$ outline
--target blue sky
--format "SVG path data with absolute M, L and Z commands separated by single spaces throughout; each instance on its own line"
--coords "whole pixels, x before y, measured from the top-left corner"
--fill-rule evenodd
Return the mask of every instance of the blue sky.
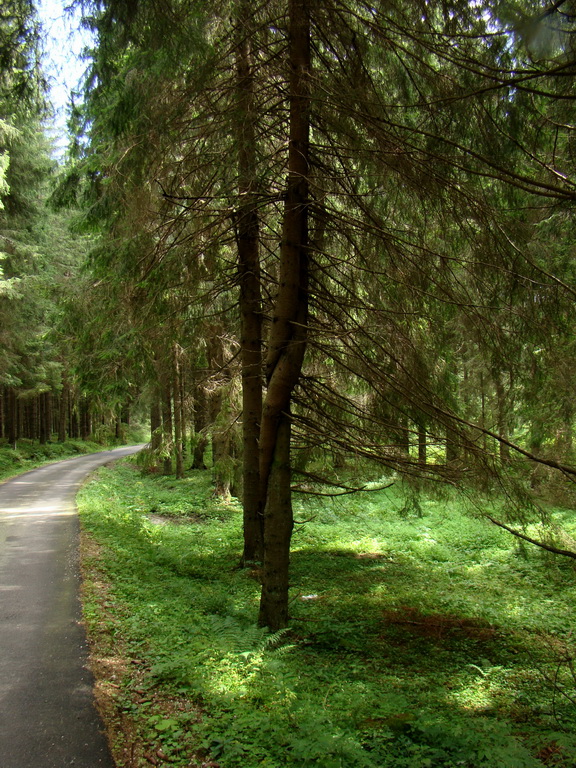
M 90 44 L 90 37 L 87 31 L 80 28 L 80 10 L 74 12 L 65 10 L 72 0 L 37 0 L 36 4 L 44 35 L 44 69 L 50 84 L 50 97 L 56 112 L 54 120 L 55 154 L 60 157 L 66 148 L 66 111 L 71 91 L 76 89 L 88 63 L 82 59 L 82 53 L 85 47 Z

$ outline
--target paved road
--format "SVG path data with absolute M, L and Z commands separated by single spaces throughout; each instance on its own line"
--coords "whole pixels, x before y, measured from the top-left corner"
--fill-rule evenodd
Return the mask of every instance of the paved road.
M 93 702 L 93 681 L 87 667 L 86 637 L 80 623 L 78 552 L 78 522 L 75 504 L 76 491 L 88 473 L 105 463 L 137 451 L 140 445 L 74 458 L 31 471 L 0 485 L 0 768 L 115 768 Z

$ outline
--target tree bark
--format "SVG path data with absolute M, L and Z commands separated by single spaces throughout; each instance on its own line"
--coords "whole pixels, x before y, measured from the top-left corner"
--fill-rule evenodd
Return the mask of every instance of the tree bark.
M 91 433 L 91 425 L 90 404 L 88 398 L 85 396 L 81 396 L 80 401 L 80 428 L 81 438 L 84 440 L 88 440 Z
M 69 386 L 65 378 L 62 385 L 58 407 L 58 441 L 63 443 L 66 439 L 68 406 L 69 390 Z
M 47 441 L 46 418 L 46 404 L 45 395 L 42 393 L 35 398 L 38 408 L 38 422 L 37 427 L 38 429 L 37 436 L 41 445 L 45 445 Z
M 158 451 L 161 446 L 161 431 L 162 423 L 160 399 L 160 394 L 158 386 L 154 386 L 151 396 L 150 411 L 150 417 L 151 439 L 150 446 L 153 451 Z
M 8 442 L 11 447 L 16 448 L 17 441 L 19 437 L 17 407 L 17 400 L 15 390 L 11 387 L 7 387 L 7 407 L 6 411 L 7 423 L 7 427 L 6 431 Z
M 288 605 L 290 545 L 293 526 L 293 514 L 291 500 L 290 444 L 291 426 L 289 414 L 282 414 L 279 422 L 265 508 L 264 527 L 264 549 L 263 578 L 259 619 L 260 625 L 268 627 L 274 631 L 286 626 L 289 620 Z
M 221 498 L 229 498 L 232 475 L 233 458 L 231 451 L 230 426 L 229 419 L 230 407 L 228 387 L 231 377 L 230 371 L 225 362 L 225 352 L 222 326 L 214 325 L 211 330 L 208 338 L 207 349 L 208 364 L 212 374 L 212 384 L 209 399 L 209 417 L 212 434 L 212 450 L 214 493 Z
M 163 438 L 162 439 L 163 449 L 165 453 L 165 457 L 163 463 L 163 474 L 168 475 L 172 474 L 172 459 L 173 437 L 172 408 L 172 402 L 170 381 L 168 376 L 165 376 L 161 386 L 162 429 Z
M 427 437 L 426 426 L 423 420 L 419 420 L 417 424 L 418 432 L 418 461 L 421 466 L 425 466 L 427 462 Z
M 194 409 L 194 436 L 192 469 L 207 469 L 204 460 L 204 455 L 208 441 L 205 432 L 208 422 L 208 406 L 206 392 L 200 380 L 200 373 L 196 370 L 193 375 Z
M 264 518 L 264 559 L 259 624 L 275 630 L 285 627 L 288 620 L 288 583 L 290 539 L 293 525 L 290 483 L 290 406 L 292 393 L 301 373 L 307 337 L 308 303 L 308 237 L 310 100 L 309 87 L 311 58 L 310 53 L 310 17 L 308 0 L 289 0 L 290 130 L 288 157 L 288 175 L 284 209 L 279 271 L 279 287 L 273 314 L 267 359 L 267 391 L 263 407 L 260 442 L 260 468 L 261 498 L 265 499 Z
M 254 122 L 254 78 L 252 57 L 249 43 L 252 13 L 249 2 L 242 0 L 239 13 L 236 58 L 238 97 L 238 167 L 240 203 L 237 214 L 236 227 L 240 289 L 242 386 L 242 418 L 243 452 L 242 456 L 243 520 L 244 545 L 242 563 L 263 560 L 263 508 L 260 495 L 259 444 L 262 409 L 262 331 L 259 243 L 259 222 L 257 208 L 256 160 Z
M 176 348 L 174 352 L 174 381 L 173 385 L 174 401 L 174 431 L 175 449 L 176 471 L 176 478 L 181 480 L 184 476 L 182 433 L 182 409 L 180 379 L 180 367 L 178 357 L 178 349 Z
M 460 448 L 458 434 L 454 429 L 449 426 L 446 426 L 445 456 L 445 460 L 447 464 L 457 461 L 460 455 Z
M 507 414 L 509 403 L 508 404 L 501 373 L 498 371 L 494 371 L 494 380 L 496 395 L 497 421 L 497 426 L 498 434 L 507 440 L 509 435 L 509 422 Z M 502 463 L 508 463 L 510 460 L 510 450 L 508 445 L 504 442 L 499 441 L 499 449 L 500 459 Z

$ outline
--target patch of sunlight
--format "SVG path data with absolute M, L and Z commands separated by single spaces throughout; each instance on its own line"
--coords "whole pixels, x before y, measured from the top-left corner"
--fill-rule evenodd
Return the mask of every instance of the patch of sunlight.
M 73 516 L 77 514 L 75 507 L 63 508 L 60 504 L 53 506 L 39 505 L 35 506 L 27 507 L 4 507 L 0 508 L 0 513 L 3 520 L 11 520 L 23 518 L 38 518 L 33 522 L 44 522 L 47 514 L 49 514 L 51 520 L 55 517 L 62 517 Z
M 491 708 L 494 702 L 494 694 L 490 686 L 488 686 L 482 681 L 478 681 L 457 691 L 452 691 L 448 699 L 464 708 L 484 711 Z
M 461 686 L 447 693 L 447 700 L 464 708 L 479 711 L 485 711 L 493 708 L 501 700 L 507 689 L 506 671 L 500 667 L 489 667 L 484 669 L 474 664 L 469 664 L 470 673 L 476 675 L 473 679 L 468 679 L 467 685 L 463 680 Z
M 348 545 L 359 551 L 368 553 L 379 554 L 382 552 L 382 540 L 374 537 L 363 537 L 363 538 L 351 541 Z

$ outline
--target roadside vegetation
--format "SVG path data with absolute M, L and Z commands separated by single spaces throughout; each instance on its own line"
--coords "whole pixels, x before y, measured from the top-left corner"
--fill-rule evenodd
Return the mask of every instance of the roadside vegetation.
M 131 427 L 120 439 L 116 439 L 111 436 L 105 437 L 103 433 L 88 440 L 78 439 L 71 439 L 61 442 L 49 442 L 42 444 L 35 440 L 19 439 L 16 448 L 11 447 L 6 441 L 0 440 L 0 482 L 9 478 L 43 465 L 76 456 L 101 451 L 108 447 L 141 443 L 148 439 L 146 431 L 140 427 Z
M 273 634 L 256 626 L 260 590 L 258 569 L 238 568 L 242 552 L 241 505 L 215 497 L 208 472 L 192 470 L 181 480 L 142 473 L 132 461 L 103 469 L 79 494 L 84 540 L 85 618 L 92 642 L 99 701 L 107 721 L 118 766 L 174 766 L 366 768 L 535 768 L 543 765 L 567 768 L 576 764 L 576 682 L 573 670 L 576 583 L 573 563 L 521 542 L 475 514 L 473 503 L 450 489 L 416 491 L 397 480 L 390 488 L 334 498 L 301 495 L 296 502 L 291 575 L 289 628 Z M 576 535 L 576 525 L 569 510 L 551 509 L 551 522 L 560 524 L 565 536 Z M 525 530 L 540 538 L 550 533 L 534 526 Z

